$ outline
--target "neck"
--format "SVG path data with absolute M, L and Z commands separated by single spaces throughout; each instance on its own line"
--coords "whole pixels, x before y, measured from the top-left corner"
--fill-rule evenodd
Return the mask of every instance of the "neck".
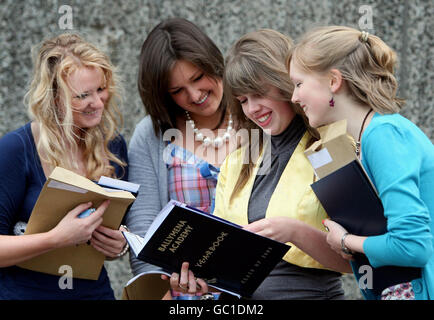
M 219 123 L 221 116 L 222 111 L 218 110 L 211 116 L 201 116 L 190 112 L 190 116 L 193 121 L 194 121 L 196 128 L 201 129 L 209 129 L 211 130 L 218 129 L 216 128 Z M 183 122 L 187 121 L 187 117 L 185 115 L 181 118 Z M 224 120 L 223 123 L 224 125 Z
M 339 104 L 337 103 L 340 107 L 337 111 L 335 121 L 346 119 L 347 121 L 347 130 L 350 135 L 357 141 L 361 130 L 363 120 L 371 108 L 370 106 L 358 104 L 349 99 L 344 99 L 347 101 L 339 101 Z M 374 112 L 371 112 L 365 122 L 363 130 L 366 128 Z

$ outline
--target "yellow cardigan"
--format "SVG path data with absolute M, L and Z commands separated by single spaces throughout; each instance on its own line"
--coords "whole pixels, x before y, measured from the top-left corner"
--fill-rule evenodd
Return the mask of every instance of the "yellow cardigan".
M 311 136 L 307 131 L 296 148 L 287 165 L 271 197 L 266 213 L 266 217 L 286 216 L 300 220 L 323 231 L 325 230 L 322 224 L 322 220 L 328 217 L 317 199 L 310 186 L 313 182 L 314 173 L 310 164 L 304 154 L 305 147 Z M 228 156 L 221 167 L 216 191 L 215 208 L 214 214 L 225 219 L 240 225 L 248 225 L 248 205 L 252 189 L 257 172 L 262 161 L 261 156 L 255 166 L 253 173 L 242 190 L 238 194 L 230 203 L 230 198 L 242 167 L 242 163 L 244 148 L 239 148 Z M 290 243 L 292 247 L 283 258 L 288 262 L 303 267 L 312 268 L 325 269 L 321 264 Z M 273 174 L 272 171 L 267 174 Z

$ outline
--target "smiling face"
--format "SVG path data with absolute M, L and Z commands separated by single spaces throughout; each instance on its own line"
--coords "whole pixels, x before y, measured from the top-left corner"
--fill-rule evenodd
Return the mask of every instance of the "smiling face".
M 276 87 L 270 86 L 267 97 L 252 93 L 243 95 L 236 97 L 240 102 L 244 113 L 248 118 L 272 135 L 276 135 L 280 134 L 288 127 L 295 115 L 289 103 L 280 99 L 282 97 L 279 91 Z
M 207 75 L 200 69 L 190 62 L 183 60 L 178 60 L 175 64 L 171 72 L 168 85 L 169 89 L 169 93 L 176 104 L 185 110 L 190 112 L 193 118 L 196 118 L 213 116 L 219 108 L 223 94 L 222 79 L 215 80 Z
M 67 82 L 71 90 L 73 114 L 73 120 L 75 125 L 81 128 L 91 128 L 96 126 L 100 123 L 105 106 L 105 104 L 110 96 L 106 87 L 102 70 L 98 68 L 85 67 L 81 67 L 72 72 L 67 78 Z
M 292 58 L 290 65 L 290 76 L 291 80 L 294 84 L 294 90 L 291 102 L 299 104 L 305 113 L 309 120 L 310 125 L 315 128 L 334 121 L 331 120 L 335 108 L 329 106 L 329 102 L 332 96 L 327 77 L 318 75 L 313 73 L 309 73 L 298 66 Z

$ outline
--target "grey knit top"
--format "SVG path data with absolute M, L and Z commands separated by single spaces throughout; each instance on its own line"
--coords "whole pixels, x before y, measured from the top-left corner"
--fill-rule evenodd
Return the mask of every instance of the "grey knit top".
M 126 217 L 126 224 L 130 231 L 143 237 L 156 216 L 169 200 L 168 197 L 168 172 L 166 164 L 164 160 L 164 152 L 167 144 L 163 139 L 162 134 L 158 138 L 155 134 L 150 116 L 145 116 L 137 125 L 130 141 L 128 150 L 129 164 L 129 181 L 140 184 L 139 194 Z M 153 265 L 145 263 L 133 257 L 134 255 L 130 253 L 130 261 L 133 274 L 136 275 L 142 272 L 162 269 Z

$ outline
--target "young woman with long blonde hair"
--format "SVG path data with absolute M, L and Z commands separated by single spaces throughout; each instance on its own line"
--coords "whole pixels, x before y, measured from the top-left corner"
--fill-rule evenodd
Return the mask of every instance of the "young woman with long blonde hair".
M 14 265 L 56 248 L 71 246 L 89 241 L 94 248 L 111 258 L 117 257 L 126 244 L 120 231 L 106 228 L 101 225 L 103 213 L 109 204 L 107 200 L 101 204 L 93 214 L 85 218 L 77 218 L 78 214 L 93 205 L 89 203 L 79 205 L 68 213 L 57 226 L 48 232 L 30 235 L 22 234 L 40 192 L 47 178 L 56 166 L 66 168 L 95 181 L 102 175 L 123 179 L 128 178 L 126 143 L 118 131 L 121 119 L 118 81 L 109 58 L 97 48 L 77 35 L 63 34 L 43 42 L 35 53 L 34 73 L 29 92 L 26 96 L 31 122 L 16 130 L 7 134 L 0 139 L 0 173 L 2 180 L 0 187 L 0 299 L 115 299 L 104 267 L 97 281 L 74 279 L 72 289 L 62 290 L 59 286 L 59 277 L 23 269 Z

